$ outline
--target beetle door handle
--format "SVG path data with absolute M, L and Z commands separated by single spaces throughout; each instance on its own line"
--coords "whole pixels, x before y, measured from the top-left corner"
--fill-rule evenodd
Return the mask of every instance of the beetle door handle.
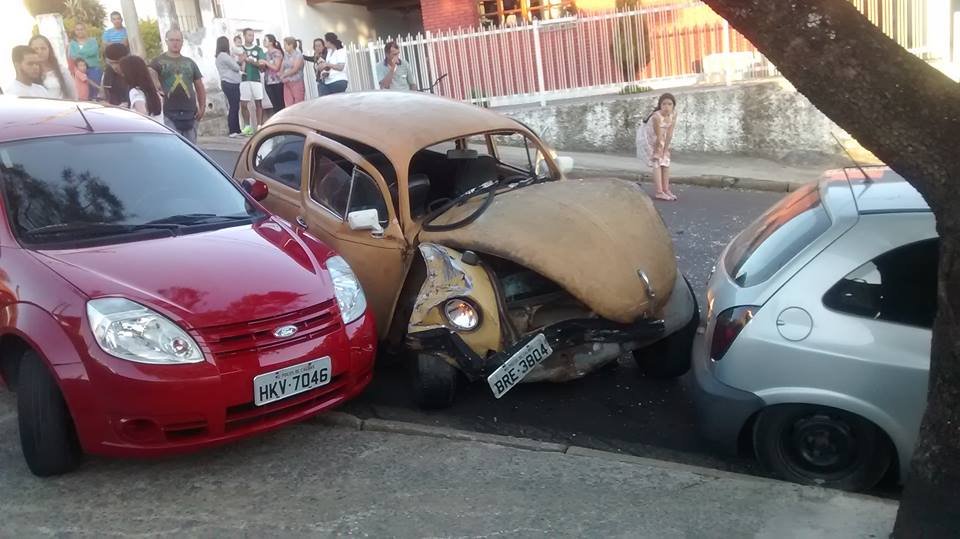
M 298 215 L 296 218 L 296 223 L 305 230 L 308 229 L 308 225 L 303 216 Z

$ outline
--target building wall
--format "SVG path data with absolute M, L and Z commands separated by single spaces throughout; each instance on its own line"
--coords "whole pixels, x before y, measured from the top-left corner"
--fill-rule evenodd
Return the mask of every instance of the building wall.
M 380 9 L 371 11 L 373 19 L 373 25 L 379 38 L 395 38 L 399 36 L 414 35 L 421 33 L 424 29 L 421 11 L 417 9 L 409 10 Z
M 703 88 L 681 88 L 671 91 L 676 95 L 679 118 L 671 145 L 676 154 L 714 153 L 744 155 L 771 159 L 790 164 L 817 162 L 838 163 L 846 159 L 831 133 L 836 133 L 846 145 L 856 143 L 786 81 L 778 81 Z M 658 93 L 650 92 L 632 96 L 597 98 L 576 103 L 526 107 L 505 111 L 508 115 L 524 122 L 543 135 L 549 144 L 559 150 L 622 154 L 635 153 L 635 136 L 642 119 L 655 105 Z
M 7 87 L 15 78 L 15 72 L 10 56 L 12 48 L 17 45 L 26 45 L 31 36 L 34 20 L 27 11 L 22 2 L 13 2 L 3 7 L 3 14 L 0 18 L 0 60 L 0 88 Z
M 434 32 L 461 27 L 466 28 L 477 26 L 478 22 L 477 4 L 475 0 L 421 0 L 421 6 L 424 30 Z

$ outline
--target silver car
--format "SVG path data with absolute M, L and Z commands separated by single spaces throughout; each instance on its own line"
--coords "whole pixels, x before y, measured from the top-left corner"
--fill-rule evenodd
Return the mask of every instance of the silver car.
M 708 287 L 705 318 L 694 341 L 692 377 L 701 433 L 731 452 L 752 449 L 762 466 L 786 480 L 857 491 L 874 486 L 890 470 L 906 476 L 926 401 L 932 325 L 936 310 L 938 241 L 933 214 L 918 192 L 888 168 L 872 167 L 868 170 L 849 169 L 789 194 L 729 243 L 716 265 Z

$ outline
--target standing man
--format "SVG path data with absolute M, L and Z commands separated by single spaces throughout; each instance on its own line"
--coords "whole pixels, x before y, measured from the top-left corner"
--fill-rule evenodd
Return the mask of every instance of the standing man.
M 46 89 L 38 83 L 40 79 L 41 69 L 39 57 L 31 47 L 23 45 L 12 48 L 12 59 L 17 77 L 6 91 L 10 95 L 29 97 L 49 97 Z
M 262 101 L 264 92 L 261 77 L 259 62 L 266 59 L 266 55 L 260 47 L 254 43 L 255 32 L 247 27 L 243 32 L 244 44 L 242 48 L 244 69 L 240 85 L 241 113 L 245 125 L 242 130 L 242 134 L 250 136 L 255 132 L 250 120 L 249 103 L 252 99 L 255 103 L 257 128 L 263 124 L 263 112 Z
M 129 44 L 127 30 L 123 25 L 123 19 L 121 13 L 115 11 L 110 14 L 110 17 L 112 27 L 104 31 L 102 35 L 102 45 L 105 47 L 110 44 L 115 43 L 121 43 L 129 49 Z
M 400 46 L 394 41 L 386 43 L 385 50 L 385 57 L 384 62 L 377 64 L 377 76 L 381 90 L 417 90 L 417 86 L 411 69 L 408 63 L 404 62 L 400 59 Z
M 105 47 L 104 54 L 106 64 L 103 76 L 103 90 L 106 95 L 106 99 L 111 105 L 118 106 L 127 104 L 129 97 L 129 89 L 120 71 L 119 65 L 121 60 L 129 55 L 129 50 L 126 45 L 119 43 L 111 43 Z
M 201 73 L 197 65 L 192 59 L 182 56 L 183 34 L 179 29 L 171 29 L 166 34 L 167 52 L 156 58 L 150 65 L 151 70 L 160 84 L 160 90 L 163 95 L 163 109 L 164 123 L 192 142 L 196 144 L 197 124 L 203 117 L 206 106 L 206 95 Z

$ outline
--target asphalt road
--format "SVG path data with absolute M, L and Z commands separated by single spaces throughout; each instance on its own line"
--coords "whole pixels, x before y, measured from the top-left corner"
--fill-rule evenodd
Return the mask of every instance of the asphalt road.
M 453 407 L 442 411 L 423 412 L 412 402 L 404 369 L 394 366 L 381 367 L 370 388 L 362 397 L 347 405 L 347 410 L 361 416 L 403 420 L 483 432 L 528 437 L 552 442 L 566 443 L 747 473 L 760 473 L 753 460 L 718 456 L 697 437 L 691 397 L 684 380 L 668 381 L 645 379 L 628 358 L 622 358 L 616 367 L 607 369 L 575 382 L 563 384 L 522 384 L 500 400 L 494 399 L 485 384 L 476 384 L 464 388 Z M 677 202 L 657 204 L 674 239 L 679 266 L 702 299 L 711 268 L 724 245 L 740 230 L 783 195 L 778 193 L 712 189 L 690 186 L 676 186 Z M 210 150 L 209 154 L 229 172 L 233 170 L 236 153 Z

